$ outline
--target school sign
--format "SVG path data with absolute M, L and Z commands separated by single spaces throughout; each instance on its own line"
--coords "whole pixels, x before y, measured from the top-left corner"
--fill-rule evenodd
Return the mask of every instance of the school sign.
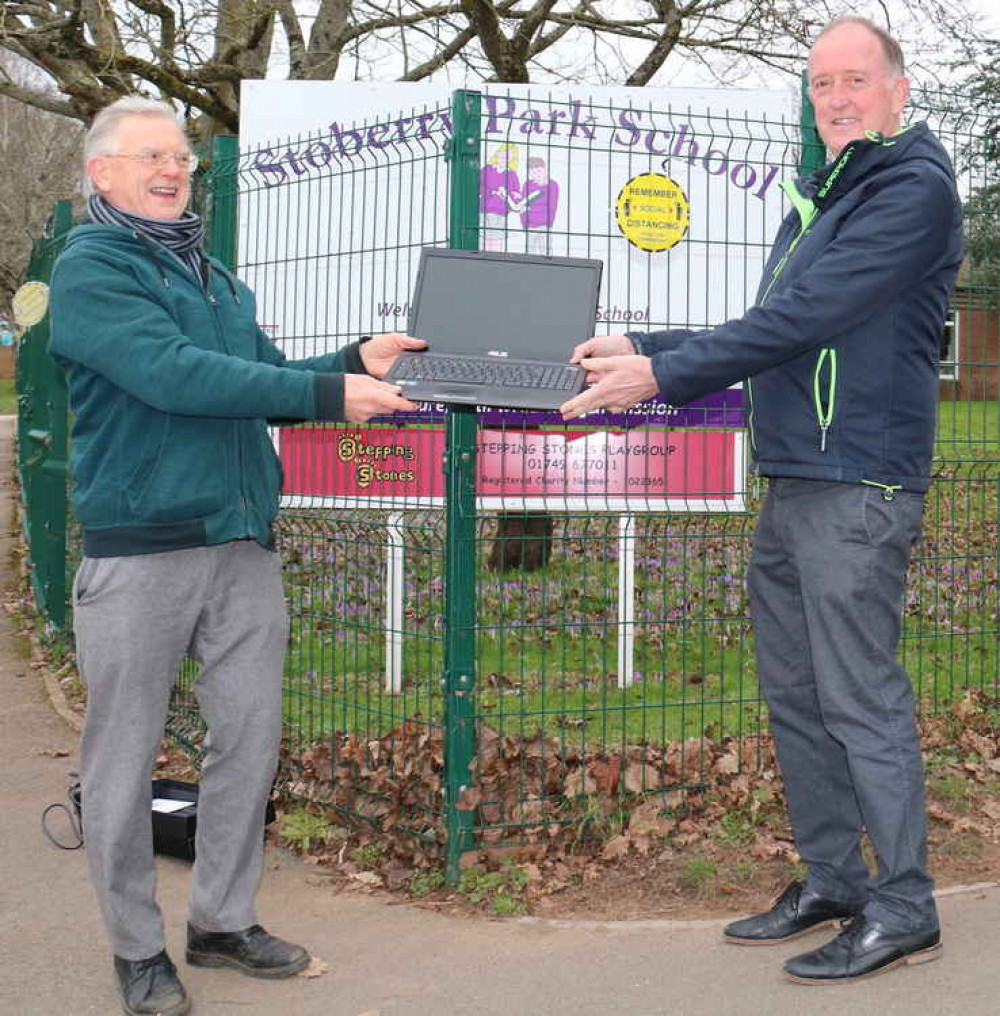
M 741 314 L 753 299 L 768 245 L 785 210 L 779 183 L 795 163 L 797 98 L 792 92 L 603 88 L 547 90 L 543 95 L 527 86 L 482 85 L 478 243 L 481 248 L 601 258 L 605 268 L 594 334 L 672 327 L 703 328 Z M 448 240 L 448 171 L 444 168 L 454 132 L 450 89 L 433 85 L 261 81 L 243 83 L 240 149 L 249 153 L 253 192 L 242 195 L 241 221 L 296 223 L 268 237 L 266 254 L 255 247 L 257 230 L 243 230 L 239 263 L 260 300 L 261 317 L 288 356 L 315 355 L 360 335 L 405 328 L 419 247 Z M 646 472 L 590 474 L 578 464 L 594 461 L 593 442 L 584 432 L 544 437 L 546 449 L 560 442 L 561 480 L 541 457 L 512 449 L 519 439 L 503 425 L 546 426 L 559 418 L 482 410 L 481 425 L 502 424 L 480 450 L 480 503 L 532 505 L 600 496 L 609 508 L 639 494 L 652 507 L 734 507 L 740 504 L 743 472 L 742 435 L 733 429 L 739 393 L 731 390 L 679 409 L 651 402 L 628 414 L 593 414 L 582 423 L 602 432 L 644 430 L 628 440 L 650 461 Z M 440 406 L 424 406 L 417 468 L 361 470 L 361 489 L 337 463 L 335 438 L 321 429 L 283 432 L 280 441 L 288 494 L 326 503 L 382 498 L 437 504 L 439 479 Z M 725 428 L 711 436 L 677 428 Z M 611 456 L 617 439 L 600 438 Z M 635 451 L 621 461 L 639 461 Z

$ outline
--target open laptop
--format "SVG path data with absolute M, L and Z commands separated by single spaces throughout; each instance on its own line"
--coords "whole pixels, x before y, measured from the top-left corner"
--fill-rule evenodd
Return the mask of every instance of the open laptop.
M 408 334 L 428 341 L 429 351 L 401 354 L 384 379 L 402 386 L 403 394 L 410 400 L 543 410 L 555 409 L 584 388 L 585 371 L 567 362 L 575 346 L 593 335 L 603 263 L 599 260 L 428 247 L 422 249 L 407 327 Z

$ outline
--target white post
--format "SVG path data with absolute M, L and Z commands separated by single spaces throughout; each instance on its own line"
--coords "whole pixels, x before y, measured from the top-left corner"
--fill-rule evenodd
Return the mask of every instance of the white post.
M 633 514 L 619 514 L 618 570 L 618 688 L 626 688 L 632 685 L 634 677 L 634 630 L 635 608 L 635 541 L 632 537 L 634 518 Z
M 399 694 L 402 689 L 403 637 L 404 556 L 403 530 L 402 526 L 403 512 L 394 511 L 387 514 L 387 544 L 385 590 L 385 622 L 386 644 L 385 658 L 386 662 L 385 690 L 391 694 Z

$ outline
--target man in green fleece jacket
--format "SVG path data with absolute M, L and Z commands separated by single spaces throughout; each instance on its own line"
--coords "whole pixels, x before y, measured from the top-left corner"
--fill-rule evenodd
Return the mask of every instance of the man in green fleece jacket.
M 151 774 L 180 661 L 190 653 L 202 666 L 195 690 L 207 728 L 189 912 L 187 961 L 202 966 L 231 966 L 254 977 L 290 977 L 309 963 L 307 950 L 266 933 L 258 923 L 253 904 L 261 875 L 264 814 L 281 742 L 283 652 L 289 629 L 272 529 L 280 497 L 281 472 L 265 421 L 344 420 L 359 423 L 377 415 L 418 408 L 381 379 L 399 352 L 425 343 L 401 334 L 380 335 L 329 355 L 288 362 L 257 324 L 253 293 L 202 249 L 203 226 L 187 208 L 194 157 L 169 105 L 129 96 L 98 114 L 85 140 L 90 222 L 73 229 L 52 277 L 50 351 L 66 372 L 74 417 L 72 446 L 73 508 L 82 528 L 84 556 L 72 590 L 78 662 L 88 691 L 87 719 L 81 749 L 83 815 L 89 868 L 109 936 L 124 1013 L 181 1016 L 190 1002 L 164 947 L 163 917 L 156 901 L 151 821 Z

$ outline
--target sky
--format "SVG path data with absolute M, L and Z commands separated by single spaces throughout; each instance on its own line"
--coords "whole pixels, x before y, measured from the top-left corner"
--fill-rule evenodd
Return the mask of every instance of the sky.
M 971 0 L 970 7 L 985 17 L 988 29 L 997 34 L 1000 34 L 1000 15 L 997 11 L 997 4 L 996 0 Z
M 654 85 L 668 84 L 665 78 L 669 73 L 670 83 L 684 86 L 708 86 L 715 83 L 707 70 L 697 65 L 687 63 L 682 67 L 668 61 L 667 65 L 653 81 Z M 983 33 L 1000 38 L 1000 2 L 996 0 L 965 0 L 966 6 L 981 17 Z M 748 87 L 781 88 L 794 87 L 788 75 L 759 66 L 746 79 L 738 83 L 736 87 Z M 852 13 L 870 17 L 878 23 L 884 23 L 883 7 L 888 9 L 894 22 L 898 21 L 901 5 L 895 0 L 858 0 Z M 920 83 L 920 69 L 914 67 L 912 77 L 915 83 Z M 904 45 L 904 57 L 909 55 Z

